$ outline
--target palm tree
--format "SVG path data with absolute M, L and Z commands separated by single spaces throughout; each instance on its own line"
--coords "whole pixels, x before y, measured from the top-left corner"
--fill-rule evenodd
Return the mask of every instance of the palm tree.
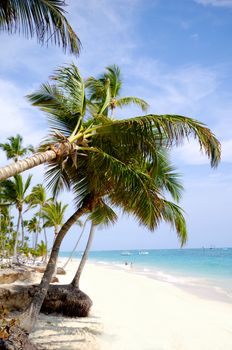
M 65 269 L 69 262 L 72 258 L 73 255 L 76 250 L 79 243 L 82 237 L 86 226 L 87 220 L 87 218 L 84 223 L 83 225 L 81 220 L 77 220 L 77 223 L 76 224 L 80 226 L 81 227 L 82 227 L 81 233 L 80 234 L 77 240 L 75 245 L 74 245 L 73 249 L 70 254 L 67 260 L 63 266 L 62 268 Z
M 0 242 L 1 240 L 0 247 L 1 256 L 4 256 L 5 254 L 6 246 L 9 241 L 12 237 L 11 236 L 12 227 L 13 225 L 12 218 L 10 215 L 10 207 L 9 203 L 1 201 L 0 206 Z
M 185 221 L 181 209 L 175 204 L 161 198 L 157 194 L 158 189 L 154 182 L 154 179 L 137 169 L 133 171 L 129 168 L 126 174 L 125 168 L 123 174 L 124 178 L 118 175 L 117 169 L 107 174 L 104 169 L 102 173 L 95 173 L 95 180 L 98 176 L 98 183 L 102 182 L 102 186 L 95 188 L 95 193 L 89 193 L 93 182 L 92 172 L 90 173 L 88 179 L 85 172 L 86 181 L 90 181 L 86 186 L 86 192 L 82 204 L 79 208 L 67 221 L 62 227 L 55 240 L 48 265 L 41 282 L 40 287 L 33 300 L 29 308 L 23 315 L 21 321 L 22 326 L 29 331 L 34 323 L 41 306 L 47 290 L 49 286 L 49 282 L 54 272 L 54 265 L 57 259 L 60 245 L 64 237 L 70 228 L 80 216 L 87 212 L 95 211 L 95 217 L 94 226 L 98 224 L 99 220 L 97 216 L 98 208 L 105 208 L 109 210 L 102 200 L 101 196 L 107 196 L 112 203 L 122 207 L 127 212 L 131 213 L 138 219 L 140 223 L 152 230 L 163 220 L 170 223 L 176 230 L 182 245 L 187 238 Z M 80 268 L 71 284 L 67 286 L 63 286 L 60 291 L 56 285 L 49 293 L 59 293 L 60 297 L 59 304 L 59 312 L 63 306 L 63 311 L 68 310 L 68 315 L 79 315 L 80 309 L 77 309 L 72 296 L 76 293 L 84 299 L 86 298 L 78 288 L 80 275 L 83 268 L 92 239 L 94 230 L 93 226 L 85 253 Z M 172 168 L 169 181 L 167 171 L 165 174 L 166 180 L 160 181 L 160 190 L 166 186 L 162 185 L 169 183 L 167 187 L 171 188 L 171 183 L 173 188 L 170 192 L 173 198 L 180 198 L 181 185 L 178 180 L 178 175 L 174 173 Z M 83 187 L 78 184 L 75 189 L 76 196 L 80 199 L 80 193 L 83 197 Z M 81 307 L 84 316 L 87 309 L 88 310 L 90 303 L 87 298 L 87 305 Z M 65 299 L 65 305 L 61 302 Z M 103 185 L 106 190 L 103 192 Z M 152 166 L 148 167 L 151 171 Z M 71 297 L 71 303 L 68 302 Z
M 38 237 L 38 233 L 41 232 L 41 228 L 39 224 L 39 219 L 38 221 L 37 216 L 33 216 L 27 223 L 27 227 L 29 232 L 34 234 L 33 237 L 32 243 L 32 247 L 35 251 L 37 249 Z
M 211 165 L 216 166 L 220 159 L 220 147 L 219 143 L 210 130 L 200 123 L 187 117 L 166 115 L 162 116 L 150 115 L 117 121 L 109 119 L 106 115 L 95 115 L 89 119 L 87 101 L 85 95 L 85 84 L 76 67 L 72 65 L 63 69 L 59 69 L 53 77 L 56 85 L 45 84 L 37 93 L 30 95 L 30 100 L 49 115 L 49 121 L 53 131 L 53 137 L 41 148 L 49 149 L 41 152 L 26 161 L 27 165 L 32 162 L 32 166 L 47 160 L 49 165 L 47 176 L 50 180 L 49 185 L 55 192 L 65 187 L 72 188 L 76 196 L 77 210 L 65 223 L 56 237 L 48 264 L 39 289 L 30 307 L 24 315 L 23 323 L 25 328 L 30 329 L 46 294 L 54 269 L 60 245 L 67 232 L 80 216 L 87 212 L 92 212 L 99 204 L 104 196 L 108 196 L 112 203 L 123 208 L 137 217 L 140 222 L 152 230 L 156 228 L 160 221 L 164 220 L 174 225 L 182 238 L 183 242 L 186 238 L 186 231 L 184 218 L 178 206 L 163 199 L 159 194 L 159 190 L 151 176 L 144 171 L 148 159 L 153 169 L 157 163 L 157 153 L 161 145 L 169 147 L 180 142 L 191 134 L 196 137 L 200 145 L 211 160 Z M 15 170 L 11 166 L 6 169 L 8 175 Z M 23 163 L 20 164 L 22 172 Z
M 17 254 L 18 240 L 20 227 L 20 223 L 23 227 L 23 215 L 22 217 L 24 202 L 25 204 L 26 193 L 30 185 L 32 176 L 33 175 L 29 175 L 26 180 L 24 184 L 24 182 L 21 175 L 15 175 L 13 179 L 3 181 L 1 184 L 2 189 L 3 193 L 3 198 L 7 199 L 10 202 L 15 205 L 18 211 L 18 216 L 16 232 L 16 237 L 14 247 L 14 252 L 13 261 L 17 261 Z M 23 229 L 22 232 L 22 246 L 24 243 L 24 238 Z
M 106 72 L 98 79 L 91 77 L 86 80 L 86 86 L 90 94 L 89 98 L 94 111 L 99 114 L 103 114 L 108 115 L 108 110 L 110 110 L 112 117 L 116 107 L 122 108 L 123 107 L 132 104 L 138 105 L 143 111 L 147 111 L 148 107 L 147 102 L 137 97 L 119 97 L 121 92 L 122 82 L 121 73 L 119 67 L 115 65 L 110 66 L 106 67 Z
M 91 105 L 88 106 L 85 94 L 85 84 L 77 68 L 73 65 L 67 67 L 58 69 L 52 78 L 55 83 L 54 85 L 46 84 L 42 85 L 41 89 L 35 93 L 30 95 L 29 99 L 34 106 L 37 106 L 48 114 L 52 137 L 47 140 L 46 146 L 40 148 L 40 151 L 35 154 L 31 157 L 0 169 L 0 180 L 4 179 L 43 163 L 62 166 L 68 159 L 73 161 L 74 167 L 76 162 L 85 157 L 90 157 L 95 153 L 102 157 L 101 147 L 103 143 L 109 142 L 120 150 L 129 154 L 139 153 L 141 158 L 149 156 L 154 157 L 157 144 L 162 144 L 168 147 L 179 144 L 186 138 L 192 136 L 198 140 L 201 149 L 211 159 L 211 166 L 216 167 L 220 159 L 220 145 L 218 141 L 209 129 L 203 124 L 191 118 L 177 115 L 158 115 L 150 114 L 133 118 L 117 120 L 112 120 L 102 115 L 97 114 L 89 118 L 88 111 L 91 111 Z M 65 175 L 63 175 L 63 184 L 65 184 Z
M 76 273 L 71 283 L 72 286 L 78 289 L 79 289 L 79 284 L 81 275 L 84 267 L 88 258 L 88 255 L 92 244 L 95 231 L 97 226 L 101 225 L 104 226 L 109 226 L 109 224 L 111 224 L 115 223 L 117 219 L 117 215 L 116 214 L 107 204 L 102 201 L 100 205 L 90 214 L 88 219 L 91 221 L 91 225 L 89 235 L 85 249 L 80 262 Z
M 41 256 L 42 257 L 42 261 L 44 261 L 44 259 L 47 253 L 47 249 L 46 245 L 43 240 L 39 243 L 41 244 L 38 244 L 37 251 L 38 256 Z
M 47 198 L 46 190 L 42 184 L 38 184 L 32 188 L 32 190 L 30 194 L 26 199 L 26 201 L 29 205 L 29 208 L 34 208 L 37 206 L 39 206 L 38 216 L 39 218 L 39 227 L 40 225 L 40 220 L 42 220 L 43 224 L 43 228 L 45 244 L 46 247 L 45 262 L 47 262 L 47 253 L 48 243 L 47 239 L 46 228 L 44 224 L 44 218 L 42 215 L 42 211 L 45 206 L 51 200 Z
M 22 142 L 23 144 L 23 139 L 21 135 L 17 134 L 14 138 L 14 136 L 10 137 L 6 140 L 10 141 L 5 143 L 0 143 L 0 149 L 1 149 L 6 152 L 7 159 L 13 159 L 15 163 L 16 162 L 18 161 L 20 157 L 25 156 L 27 153 L 34 152 L 34 150 L 33 146 L 29 145 L 25 147 L 23 147 Z
M 63 47 L 65 53 L 67 49 L 74 54 L 78 56 L 80 48 L 80 41 L 65 16 L 64 5 L 65 7 L 65 1 L 59 0 L 32 0 L 28 1 L 24 0 L 15 1 L 11 0 L 0 0 L 0 29 L 9 33 L 13 33 L 18 32 L 28 38 L 36 36 L 37 39 L 40 44 L 47 44 L 51 43 Z
M 63 205 L 62 206 L 62 202 L 59 202 L 55 200 L 54 202 L 50 201 L 42 207 L 42 216 L 44 220 L 44 227 L 54 227 L 54 240 L 55 240 L 60 228 L 63 224 L 64 216 L 65 211 L 69 204 Z
M 171 165 L 167 152 L 161 148 L 157 153 L 157 162 L 155 163 L 145 162 L 142 170 L 150 176 L 153 180 L 156 190 L 159 191 L 159 195 L 164 196 L 168 193 L 175 202 L 179 202 L 183 191 L 183 187 L 180 181 L 180 176 L 176 171 L 175 167 Z M 112 209 L 102 201 L 101 203 L 89 217 L 92 223 L 91 225 L 90 232 L 86 247 L 77 271 L 71 283 L 75 288 L 79 288 L 80 277 L 88 256 L 96 226 L 100 225 L 104 225 L 106 226 L 116 221 L 117 217 Z M 164 199 L 163 202 L 163 209 L 161 206 L 159 209 L 162 216 L 162 220 L 167 222 L 173 226 L 180 240 L 182 247 L 187 239 L 187 233 L 185 220 L 182 214 L 182 210 L 175 204 Z M 149 228 L 150 220 L 146 221 L 145 216 L 145 211 L 149 211 L 148 204 L 149 206 L 149 201 L 137 203 L 136 204 L 132 198 L 132 204 L 130 198 L 134 196 L 130 193 L 128 197 L 124 197 L 125 190 L 121 195 L 126 204 L 121 203 L 125 211 L 132 213 L 138 218 L 140 218 L 140 222 L 144 224 Z M 114 203 L 114 195 L 119 196 L 115 191 L 109 196 Z M 153 209 L 148 215 L 152 215 Z M 139 195 L 137 191 L 136 193 L 137 197 Z M 136 212 L 140 209 L 140 213 Z M 155 198 L 152 195 L 151 198 Z

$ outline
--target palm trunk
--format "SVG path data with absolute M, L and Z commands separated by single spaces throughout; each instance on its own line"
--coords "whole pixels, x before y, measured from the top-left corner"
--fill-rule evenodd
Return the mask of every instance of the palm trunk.
M 21 223 L 22 237 L 22 246 L 24 246 L 24 228 L 23 217 L 21 214 Z
M 16 236 L 14 245 L 14 249 L 13 260 L 14 263 L 17 262 L 17 255 L 18 241 L 19 231 L 21 219 L 21 210 L 19 210 L 18 213 L 18 219 L 16 231 Z
M 83 234 L 85 229 L 86 224 L 88 219 L 87 218 L 83 226 L 82 231 L 72 251 L 69 257 L 63 266 L 63 269 L 65 269 L 72 257 L 76 249 Z
M 79 283 L 82 272 L 88 257 L 89 251 L 93 240 L 94 234 L 96 227 L 92 221 L 91 226 L 89 236 L 85 250 L 81 260 L 77 271 L 75 275 L 73 281 L 72 279 L 71 285 L 74 287 L 79 288 Z
M 39 222 L 38 222 L 36 227 L 35 238 L 35 251 L 37 249 L 38 241 L 39 227 Z
M 89 207 L 89 203 L 87 202 L 71 216 L 62 227 L 59 232 L 55 240 L 48 263 L 40 284 L 38 290 L 35 294 L 31 303 L 24 313 L 20 316 L 20 326 L 29 333 L 33 328 L 38 316 L 45 297 L 47 293 L 55 268 L 58 256 L 61 243 L 66 234 L 71 227 Z
M 20 160 L 9 165 L 4 167 L 0 168 L 0 181 L 1 181 L 17 174 L 29 169 L 37 166 L 44 163 L 51 161 L 57 157 L 57 153 L 53 150 L 48 150 L 48 151 L 37 153 L 30 157 L 23 159 L 25 160 Z
M 43 220 L 43 224 L 44 236 L 46 249 L 45 262 L 46 263 L 47 263 L 48 251 L 48 242 L 47 238 L 46 229 L 44 226 L 44 218 Z

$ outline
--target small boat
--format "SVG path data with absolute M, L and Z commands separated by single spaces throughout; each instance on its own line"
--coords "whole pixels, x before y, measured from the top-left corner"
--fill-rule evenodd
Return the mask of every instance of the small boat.
M 150 253 L 147 251 L 139 251 L 139 255 L 148 255 Z
M 124 251 L 120 253 L 122 254 L 120 255 L 127 256 L 131 255 L 132 254 L 128 251 Z

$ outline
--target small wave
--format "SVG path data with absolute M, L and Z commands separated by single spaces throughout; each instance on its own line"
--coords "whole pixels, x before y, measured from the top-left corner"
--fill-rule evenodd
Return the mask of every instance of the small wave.
M 231 300 L 232 298 L 232 292 L 230 292 L 218 286 L 213 286 L 214 290 L 218 293 L 222 294 L 230 298 Z
M 100 261 L 102 260 L 96 262 L 99 264 L 101 264 L 108 265 L 109 263 L 105 261 Z

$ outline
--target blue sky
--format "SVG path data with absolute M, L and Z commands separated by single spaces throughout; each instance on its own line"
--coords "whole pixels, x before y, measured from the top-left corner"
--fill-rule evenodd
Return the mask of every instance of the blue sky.
M 80 69 L 84 77 L 101 73 L 105 66 L 116 63 L 120 66 L 124 79 L 123 95 L 136 95 L 150 102 L 150 112 L 158 114 L 183 114 L 200 120 L 210 127 L 222 143 L 222 161 L 217 170 L 210 169 L 208 159 L 200 154 L 198 147 L 193 141 L 172 152 L 172 159 L 182 174 L 185 191 L 181 204 L 185 210 L 189 235 L 187 247 L 218 246 L 232 246 L 232 237 L 231 233 L 232 221 L 232 89 L 231 37 L 232 33 L 232 0 L 92 0 L 68 0 L 68 18 L 82 41 L 82 50 L 79 58 L 65 55 L 60 48 L 39 46 L 35 40 L 27 40 L 17 35 L 11 36 L 1 33 L 0 38 L 1 47 L 0 64 L 0 100 L 1 142 L 18 132 L 24 136 L 25 142 L 37 145 L 46 134 L 46 117 L 30 106 L 24 96 L 46 81 L 56 67 L 74 61 Z M 162 224 L 157 231 L 152 233 L 137 225 L 135 221 L 127 217 L 121 217 L 115 227 L 97 231 L 93 249 L 171 248 L 180 247 L 174 231 Z M 78 228 L 73 228 L 65 240 L 62 249 L 69 251 L 77 235 Z M 117 118 L 141 115 L 137 109 L 128 109 L 124 112 L 118 112 Z M 34 170 L 34 184 L 43 180 L 43 167 Z M 70 206 L 68 214 L 72 211 L 72 194 L 66 194 L 62 197 Z M 6 163 L 4 155 L 0 153 L 0 160 L 2 164 Z

